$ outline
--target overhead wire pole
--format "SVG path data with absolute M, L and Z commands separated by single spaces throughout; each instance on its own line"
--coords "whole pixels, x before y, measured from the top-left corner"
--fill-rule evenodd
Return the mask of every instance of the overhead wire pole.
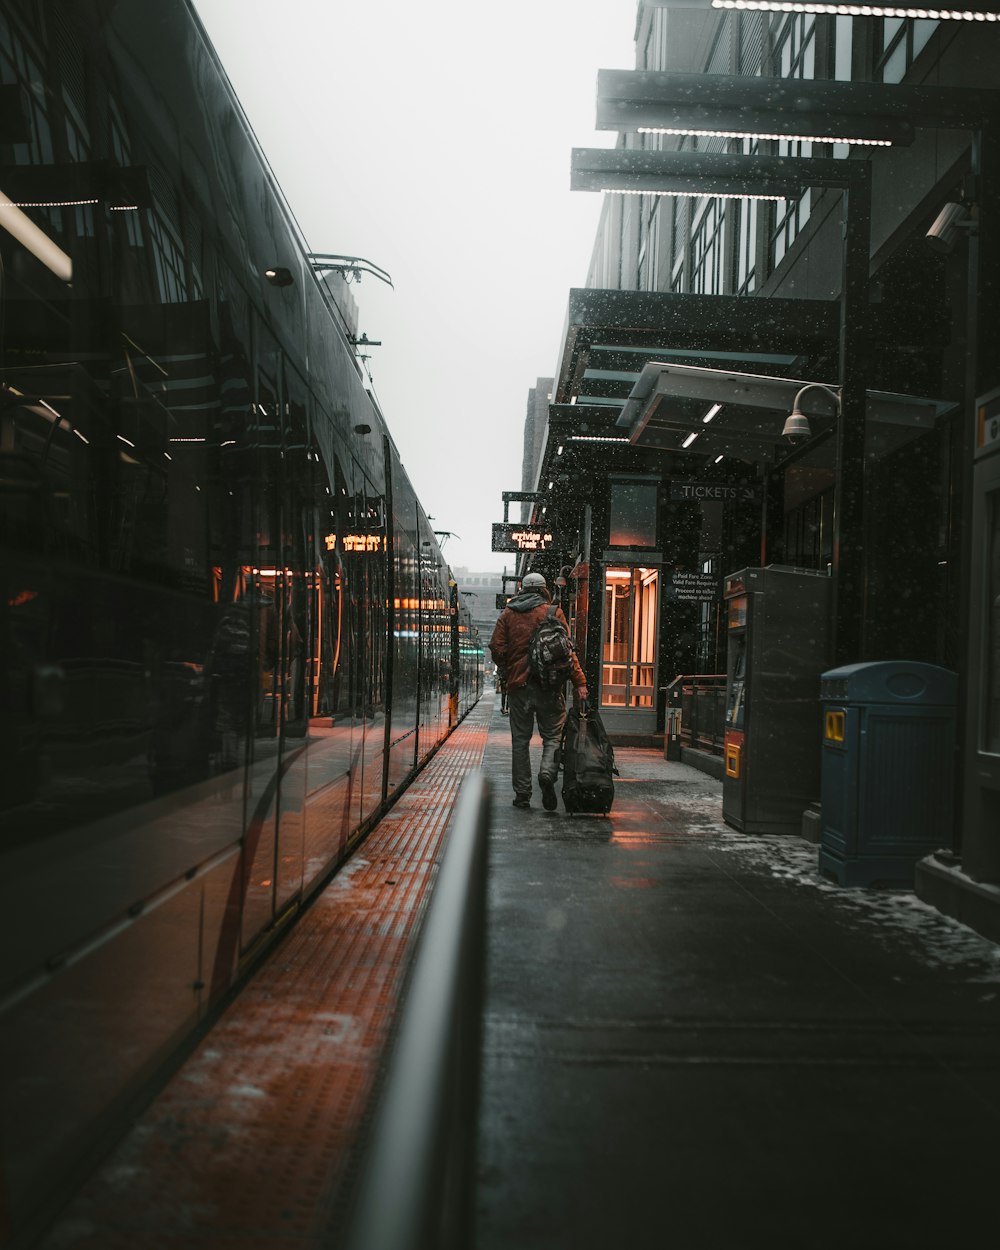
M 383 269 L 365 258 L 346 254 L 307 253 L 308 259 L 313 270 L 318 273 L 329 271 L 338 271 L 349 281 L 348 275 L 359 281 L 363 273 L 368 273 L 394 288 L 390 275 Z

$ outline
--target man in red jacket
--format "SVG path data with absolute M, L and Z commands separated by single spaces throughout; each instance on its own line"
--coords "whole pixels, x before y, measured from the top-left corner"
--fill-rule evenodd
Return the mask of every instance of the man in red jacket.
M 558 770 L 555 758 L 566 716 L 565 697 L 561 686 L 553 690 L 544 689 L 532 676 L 528 663 L 529 644 L 536 629 L 549 611 L 551 600 L 543 575 L 533 572 L 523 578 L 520 592 L 514 596 L 498 618 L 489 646 L 493 660 L 506 683 L 512 743 L 512 779 L 515 796 L 513 805 L 518 808 L 529 808 L 532 788 L 529 748 L 536 718 L 544 746 L 538 778 L 545 810 L 552 811 L 557 807 L 555 784 Z M 574 688 L 574 701 L 587 699 L 586 677 L 574 653 L 570 678 Z M 557 619 L 569 628 L 562 611 L 556 607 Z

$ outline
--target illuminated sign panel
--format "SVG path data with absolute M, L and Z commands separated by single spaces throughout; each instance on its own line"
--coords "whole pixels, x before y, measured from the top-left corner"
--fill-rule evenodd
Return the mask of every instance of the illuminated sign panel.
M 345 552 L 372 552 L 385 550 L 385 536 L 378 534 L 345 534 L 342 539 L 342 547 Z M 327 551 L 335 550 L 337 543 L 337 534 L 327 534 L 324 539 Z
M 668 597 L 678 602 L 692 602 L 696 603 L 713 602 L 718 598 L 719 580 L 718 575 L 700 573 L 675 571 L 671 578 L 671 585 L 668 591 Z
M 504 523 L 493 523 L 492 530 L 492 551 L 497 552 L 522 552 L 535 553 L 549 550 L 555 543 L 554 531 L 543 525 L 532 523 Z

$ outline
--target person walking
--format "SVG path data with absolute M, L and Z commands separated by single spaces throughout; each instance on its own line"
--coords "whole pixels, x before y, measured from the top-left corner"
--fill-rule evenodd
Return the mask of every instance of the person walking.
M 506 687 L 512 744 L 512 780 L 514 792 L 514 808 L 530 808 L 532 788 L 529 748 L 536 719 L 543 746 L 538 778 L 544 810 L 553 811 L 557 806 L 555 787 L 558 771 L 556 755 L 566 717 L 564 682 L 551 689 L 543 687 L 529 668 L 528 654 L 533 635 L 551 609 L 551 596 L 541 573 L 531 572 L 523 578 L 520 592 L 512 598 L 499 617 L 489 643 L 491 655 Z M 587 699 L 586 677 L 574 652 L 568 676 L 574 686 L 574 702 L 579 703 Z M 561 608 L 555 607 L 556 618 L 568 632 L 568 625 Z

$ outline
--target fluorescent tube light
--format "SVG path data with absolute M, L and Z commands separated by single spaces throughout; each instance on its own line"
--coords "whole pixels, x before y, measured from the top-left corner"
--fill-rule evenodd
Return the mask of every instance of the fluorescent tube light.
M 72 282 L 72 261 L 68 255 L 4 194 L 0 191 L 0 224 L 56 276 L 67 283 Z

